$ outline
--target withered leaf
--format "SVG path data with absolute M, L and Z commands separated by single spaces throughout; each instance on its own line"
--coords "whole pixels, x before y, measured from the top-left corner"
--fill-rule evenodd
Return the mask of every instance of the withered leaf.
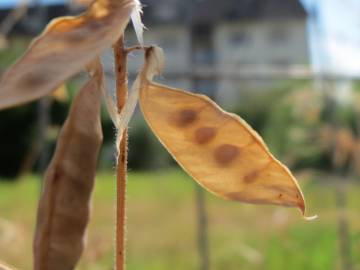
M 67 88 L 65 84 L 63 84 L 61 85 L 55 89 L 51 96 L 52 96 L 53 99 L 59 102 L 63 103 L 67 101 L 68 101 L 69 97 L 68 96 Z
M 80 16 L 74 17 L 63 17 L 53 20 L 44 31 L 30 46 L 21 59 L 8 70 L 0 82 L 0 109 L 6 108 L 34 100 L 48 94 L 56 89 L 62 82 L 81 70 L 85 65 L 98 55 L 105 49 L 113 44 L 122 35 L 130 17 L 131 13 L 136 6 L 135 0 L 99 0 L 90 6 L 87 12 Z
M 140 105 L 147 122 L 157 137 L 177 161 L 198 183 L 211 192 L 223 198 L 250 203 L 272 204 L 297 207 L 305 214 L 305 205 L 302 193 L 295 179 L 289 170 L 271 154 L 260 136 L 239 116 L 225 112 L 216 104 L 207 97 L 172 88 L 152 82 L 151 78 L 161 62 L 162 56 L 158 49 L 148 49 L 144 77 L 148 78 L 143 82 L 140 92 Z
M 74 269 L 83 250 L 83 240 L 89 217 L 89 203 L 94 184 L 98 155 L 102 141 L 102 134 L 100 116 L 102 74 L 100 68 L 79 92 L 74 101 L 69 115 L 61 131 L 54 156 L 46 172 L 43 192 L 39 204 L 36 231 L 34 242 L 34 260 L 35 270 L 55 270 Z

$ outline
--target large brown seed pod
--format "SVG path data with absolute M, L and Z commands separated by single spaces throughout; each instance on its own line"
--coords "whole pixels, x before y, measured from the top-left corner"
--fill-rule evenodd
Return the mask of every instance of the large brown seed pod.
M 162 56 L 160 50 L 152 48 L 148 50 L 142 85 L 140 91 L 140 105 L 146 120 L 154 133 L 181 166 L 202 186 L 213 193 L 224 198 L 250 203 L 272 204 L 297 207 L 304 213 L 305 209 L 304 199 L 300 189 L 295 179 L 289 170 L 271 154 L 261 137 L 242 119 L 238 116 L 224 111 L 216 104 L 205 96 L 190 93 L 179 89 L 175 89 L 152 82 L 151 78 L 162 63 Z
M 34 242 L 34 270 L 70 270 L 74 269 L 83 250 L 84 234 L 88 223 L 90 211 L 89 207 L 90 199 L 94 184 L 98 156 L 102 141 L 102 134 L 100 118 L 101 92 L 101 86 L 102 74 L 98 71 L 79 92 L 74 101 L 68 117 L 61 131 L 54 156 L 46 172 L 43 192 L 39 204 L 35 237 Z
M 81 70 L 87 64 L 104 50 L 114 44 L 123 33 L 131 14 L 137 3 L 135 0 L 96 0 L 84 14 L 76 17 L 63 17 L 53 20 L 39 37 L 35 39 L 28 49 L 19 61 L 8 70 L 0 82 L 0 109 L 7 108 L 31 101 L 46 95 L 53 91 L 67 79 Z

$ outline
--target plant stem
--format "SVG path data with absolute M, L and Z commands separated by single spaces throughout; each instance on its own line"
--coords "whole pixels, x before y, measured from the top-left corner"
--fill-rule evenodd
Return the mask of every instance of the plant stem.
M 116 270 L 125 270 L 125 227 L 126 205 L 126 187 L 127 165 L 127 130 L 124 130 L 124 132 L 118 148 L 119 152 L 117 159 L 117 190 L 116 225 Z M 118 111 L 120 112 L 125 104 L 128 92 L 127 71 L 127 53 L 124 47 L 124 37 L 121 37 L 117 43 L 114 46 L 115 66 L 117 103 Z
M 337 165 L 334 161 L 335 149 L 338 148 L 336 136 L 340 124 L 336 114 L 337 110 L 336 105 L 337 105 L 331 97 L 330 92 L 337 90 L 335 84 L 328 81 L 322 81 L 322 84 L 326 83 L 327 90 L 325 98 L 325 108 L 329 117 L 331 127 L 334 131 L 332 134 L 332 143 L 331 147 L 333 152 L 332 154 L 333 166 L 333 172 L 336 176 L 338 180 L 335 191 L 336 202 L 338 218 L 337 217 L 338 233 L 338 239 L 340 263 L 340 270 L 351 270 L 352 266 L 351 247 L 347 208 L 347 193 L 346 188 L 349 177 L 349 169 L 345 164 L 341 165 Z
M 208 245 L 208 220 L 206 208 L 206 203 L 204 191 L 202 187 L 195 183 L 195 187 L 196 195 L 195 194 L 196 201 L 196 205 L 197 227 L 197 240 L 198 250 L 200 258 L 200 265 L 199 270 L 209 270 L 210 268 L 209 248 Z
M 352 262 L 350 237 L 349 226 L 349 221 L 347 209 L 347 185 L 349 180 L 347 175 L 340 175 L 335 192 L 336 198 L 336 202 L 338 214 L 338 231 L 340 259 L 341 270 L 352 270 Z

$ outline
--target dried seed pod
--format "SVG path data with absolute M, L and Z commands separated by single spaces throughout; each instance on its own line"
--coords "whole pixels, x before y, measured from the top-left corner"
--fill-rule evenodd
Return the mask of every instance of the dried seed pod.
M 297 207 L 305 214 L 305 205 L 302 193 L 294 177 L 287 168 L 272 156 L 262 139 L 243 119 L 236 115 L 225 112 L 216 104 L 207 97 L 190 93 L 151 82 L 151 78 L 158 70 L 163 58 L 159 49 L 152 48 L 147 51 L 146 58 L 146 63 L 143 73 L 144 80 L 140 91 L 140 105 L 147 122 L 157 137 L 182 167 L 202 186 L 213 193 L 224 198 L 250 203 L 272 204 Z
M 100 116 L 102 73 L 99 69 L 78 94 L 74 101 L 68 117 L 60 134 L 54 156 L 46 172 L 43 192 L 39 204 L 36 232 L 34 243 L 34 270 L 73 270 L 83 250 L 83 238 L 89 218 L 89 206 L 90 198 L 93 188 L 98 156 L 102 140 L 102 134 Z
M 44 31 L 31 45 L 21 59 L 6 72 L 0 83 L 0 109 L 6 108 L 34 100 L 48 94 L 56 89 L 60 84 L 71 76 L 80 71 L 84 66 L 105 49 L 113 44 L 123 33 L 132 12 L 137 5 L 139 1 L 131 0 L 99 0 L 90 6 L 87 12 L 80 16 L 76 17 L 64 17 L 53 20 Z

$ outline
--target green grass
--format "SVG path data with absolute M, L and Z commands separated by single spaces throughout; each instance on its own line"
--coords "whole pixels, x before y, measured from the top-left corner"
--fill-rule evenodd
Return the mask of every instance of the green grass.
M 234 270 L 243 269 L 281 269 L 302 270 L 306 269 L 323 270 L 336 269 L 339 262 L 338 254 L 336 212 L 334 196 L 334 184 L 316 180 L 302 180 L 301 182 L 311 214 L 319 213 L 319 219 L 312 222 L 305 222 L 296 209 L 267 206 L 256 206 L 221 200 L 210 194 L 206 195 L 209 219 L 210 251 L 212 269 Z M 196 243 L 196 213 L 194 205 L 194 182 L 181 171 L 172 171 L 137 173 L 133 172 L 129 174 L 128 191 L 127 262 L 128 270 L 186 270 L 198 269 L 198 259 Z M 40 180 L 33 175 L 14 183 L 0 181 L 0 258 L 22 269 L 30 269 L 32 264 L 31 245 L 37 200 L 40 192 Z M 93 211 L 87 242 L 87 247 L 78 269 L 82 270 L 113 269 L 113 258 L 115 198 L 115 179 L 111 173 L 99 173 L 94 194 Z M 360 186 L 353 181 L 349 190 L 349 218 L 351 229 L 352 252 L 355 269 L 360 269 L 360 219 L 359 215 L 360 203 Z

